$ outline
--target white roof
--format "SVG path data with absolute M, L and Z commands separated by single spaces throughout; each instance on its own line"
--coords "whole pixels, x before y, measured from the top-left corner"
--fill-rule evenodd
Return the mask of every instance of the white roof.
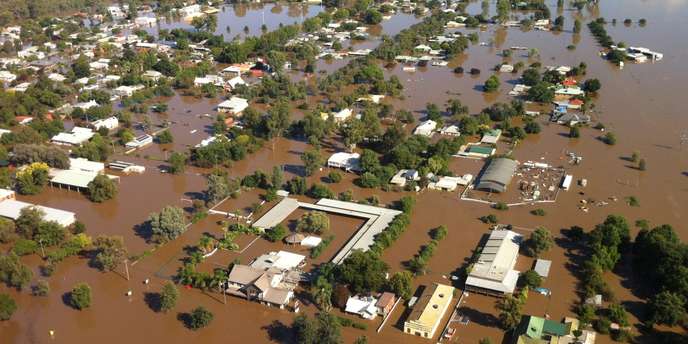
M 42 218 L 46 221 L 54 221 L 63 226 L 68 226 L 75 222 L 75 213 L 58 209 L 36 205 L 11 199 L 8 199 L 0 202 L 0 216 L 15 220 L 19 218 L 21 210 L 24 208 L 34 206 L 44 212 L 44 217 Z
M 519 272 L 514 270 L 519 250 L 519 243 L 522 237 L 520 234 L 507 230 L 494 230 L 491 234 L 471 272 L 466 282 L 466 286 L 471 286 L 498 291 L 504 293 L 512 293 L 515 287 Z
M 87 159 L 83 158 L 70 158 L 70 170 L 82 171 L 87 172 L 99 172 L 104 171 L 105 167 L 104 163 L 100 162 L 91 161 Z
M 537 258 L 536 263 L 534 269 L 535 272 L 542 277 L 548 277 L 551 265 L 552 262 L 550 260 L 538 259 Z
M 323 240 L 319 237 L 313 236 L 308 236 L 302 240 L 300 244 L 303 246 L 312 247 L 318 246 L 322 241 Z
M 272 252 L 259 256 L 250 266 L 254 268 L 261 269 L 276 268 L 282 270 L 291 270 L 297 267 L 305 260 L 305 256 L 298 254 L 285 251 L 281 251 L 277 252 Z
M 228 109 L 233 112 L 241 112 L 248 107 L 248 101 L 245 99 L 237 97 L 232 97 L 228 100 L 226 100 L 219 104 L 218 103 L 218 108 Z
M 54 183 L 82 188 L 87 188 L 89 183 L 99 174 L 95 172 L 90 172 L 78 170 L 61 170 L 54 175 L 50 182 Z
M 74 127 L 71 132 L 67 133 L 60 133 L 52 137 L 53 142 L 65 144 L 78 145 L 88 140 L 95 134 L 90 128 Z
M 351 296 L 347 301 L 345 311 L 349 313 L 357 314 L 367 319 L 375 317 L 377 314 L 377 306 L 376 308 L 377 299 L 373 297 L 365 297 Z

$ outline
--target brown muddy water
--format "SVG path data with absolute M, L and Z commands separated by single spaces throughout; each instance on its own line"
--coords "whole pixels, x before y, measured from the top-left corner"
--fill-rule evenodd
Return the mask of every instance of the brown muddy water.
M 688 44 L 683 36 L 688 30 L 688 4 L 683 1 L 602 1 L 594 11 L 582 10 L 584 23 L 598 15 L 617 19 L 617 25 L 606 25 L 612 38 L 665 53 L 659 63 L 628 64 L 622 71 L 597 57 L 598 47 L 585 26 L 578 38 L 569 31 L 577 12 L 564 10 L 566 32 L 558 33 L 497 29 L 491 27 L 479 35 L 488 46 L 473 45 L 450 66 L 478 67 L 484 72 L 478 77 L 454 75 L 448 67 L 429 67 L 412 74 L 394 68 L 387 73 L 399 75 L 405 86 L 405 99 L 393 102 L 398 107 L 420 112 L 428 102 L 441 104 L 457 96 L 475 113 L 492 102 L 510 100 L 505 94 L 518 76 L 503 73 L 501 91 L 497 96 L 484 96 L 479 87 L 490 74 L 489 69 L 503 60 L 498 52 L 513 45 L 538 48 L 543 65 L 588 63 L 588 78 L 599 78 L 603 87 L 595 103 L 596 116 L 618 137 L 618 144 L 609 147 L 597 140 L 601 133 L 588 127 L 581 131 L 581 139 L 569 140 L 566 128 L 555 124 L 547 125 L 545 116 L 539 118 L 544 130 L 520 143 L 512 153 L 519 161 L 534 160 L 565 167 L 577 179 L 588 178 L 587 188 L 575 187 L 560 194 L 556 204 L 535 206 L 547 210 L 544 218 L 528 214 L 533 206 L 516 207 L 500 213 L 481 204 L 458 200 L 458 193 L 427 191 L 419 193 L 409 229 L 382 256 L 394 272 L 404 269 L 404 265 L 429 239 L 428 230 L 446 224 L 449 232 L 428 264 L 429 273 L 414 279 L 415 287 L 436 282 L 451 283 L 447 277 L 463 265 L 489 228 L 477 218 L 494 212 L 502 223 L 511 223 L 526 235 L 530 229 L 545 225 L 557 236 L 557 245 L 543 256 L 554 263 L 544 286 L 552 291 L 550 299 L 532 292 L 525 307 L 525 314 L 550 315 L 553 320 L 572 315 L 572 306 L 577 302 L 576 281 L 570 270 L 571 244 L 562 239 L 561 230 L 577 224 L 588 230 L 612 213 L 625 215 L 631 222 L 644 217 L 654 224 L 671 223 L 684 240 L 688 240 L 685 223 L 688 200 L 688 143 L 681 144 L 681 135 L 688 135 L 688 123 L 682 99 L 688 76 Z M 183 257 L 183 247 L 195 244 L 203 232 L 217 233 L 219 216 L 211 216 L 191 227 L 181 238 L 161 248 L 128 269 L 132 280 L 126 281 L 122 267 L 117 273 L 101 273 L 87 266 L 85 259 L 71 258 L 60 264 L 53 276 L 48 278 L 52 289 L 49 297 L 35 297 L 0 286 L 0 292 L 10 292 L 20 307 L 11 320 L 0 323 L 0 343 L 71 343 L 97 340 L 102 343 L 187 342 L 291 342 L 286 327 L 292 323 L 294 314 L 231 297 L 224 304 L 220 294 L 183 289 L 178 307 L 168 314 L 155 314 L 144 301 L 145 293 L 158 292 L 165 280 L 160 268 Z M 196 197 L 205 187 L 203 171 L 190 168 L 180 177 L 157 172 L 158 162 L 141 158 L 146 154 L 160 154 L 159 148 L 152 147 L 136 156 L 116 158 L 145 164 L 146 174 L 121 177 L 119 196 L 114 200 L 97 206 L 75 192 L 50 188 L 38 196 L 20 199 L 74 211 L 92 234 L 123 235 L 131 254 L 153 248 L 133 228 L 165 205 L 189 206 L 186 200 Z M 275 165 L 286 165 L 287 177 L 300 173 L 300 153 L 308 149 L 308 144 L 281 138 L 228 169 L 232 176 L 241 176 L 258 169 L 269 171 Z M 453 342 L 473 343 L 486 336 L 498 343 L 504 335 L 496 326 L 495 299 L 471 294 L 460 307 L 470 319 L 469 325 L 458 325 Z M 196 116 L 210 111 L 215 101 L 187 101 L 173 97 L 168 116 L 181 124 L 172 128 L 176 140 L 170 149 L 178 150 L 201 141 L 207 133 L 200 134 L 212 122 Z M 371 343 L 425 343 L 429 341 L 402 334 L 405 307 L 398 307 L 381 333 L 374 332 L 381 319 L 368 322 L 368 330 L 344 329 L 344 338 L 347 343 L 364 334 Z M 643 312 L 627 264 L 622 263 L 621 275 L 609 274 L 608 279 L 620 303 L 628 306 L 632 322 Z M 215 319 L 209 327 L 195 333 L 183 328 L 176 315 L 201 305 L 213 311 Z M 82 312 L 65 306 L 63 296 L 78 282 L 88 282 L 93 288 L 93 307 Z M 329 185 L 336 193 L 352 188 L 356 200 L 378 195 L 382 204 L 389 204 L 406 193 L 361 189 L 351 184 L 354 176 L 346 174 L 341 183 Z M 457 174 L 481 168 L 474 160 L 455 159 L 450 166 Z M 246 193 L 246 199 L 228 200 L 227 209 L 246 207 L 258 199 L 257 190 Z M 625 159 L 637 150 L 648 162 L 648 171 L 637 171 Z M 587 214 L 577 209 L 580 199 L 608 200 L 608 206 L 591 208 Z M 584 157 L 581 165 L 569 166 L 564 157 L 568 150 Z M 250 256 L 278 248 L 259 239 Z M 621 24 L 625 18 L 647 18 L 647 27 Z M 223 265 L 235 257 L 231 253 L 211 258 L 210 263 Z M 628 196 L 637 196 L 641 207 L 631 207 L 622 200 Z M 517 267 L 527 269 L 533 261 L 522 256 Z M 317 182 L 328 173 L 327 168 L 308 179 Z M 32 267 L 39 266 L 39 256 L 24 259 Z M 598 336 L 598 343 L 611 343 L 609 336 Z M 527 57 L 515 55 L 510 61 L 528 61 Z M 573 52 L 565 48 L 575 40 L 577 47 Z M 480 12 L 478 3 L 471 4 L 470 11 Z M 306 305 L 304 312 L 311 314 L 316 308 Z M 548 1 L 555 14 L 556 1 Z M 151 285 L 141 282 L 150 277 Z M 133 296 L 124 296 L 131 288 Z M 199 134 L 188 134 L 196 128 Z

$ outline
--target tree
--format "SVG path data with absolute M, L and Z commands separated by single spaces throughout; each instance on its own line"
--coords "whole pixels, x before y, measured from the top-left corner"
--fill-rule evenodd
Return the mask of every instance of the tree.
M 496 7 L 497 11 L 497 16 L 500 22 L 504 22 L 508 19 L 509 15 L 509 12 L 511 8 L 511 2 L 508 0 L 498 0 L 497 3 Z
M 579 19 L 575 19 L 573 28 L 573 32 L 576 34 L 580 33 L 581 29 L 581 23 Z
M 500 85 L 500 83 L 499 78 L 495 75 L 491 75 L 486 81 L 484 85 L 484 91 L 489 93 L 492 92 L 497 91 Z
M 585 92 L 594 93 L 596 93 L 601 88 L 601 84 L 599 80 L 597 79 L 588 79 L 584 81 L 582 88 Z
M 168 169 L 169 172 L 173 174 L 178 174 L 183 172 L 185 168 L 187 158 L 184 154 L 176 152 L 172 152 L 167 162 L 171 165 Z
M 282 186 L 284 179 L 284 175 L 282 169 L 278 166 L 274 166 L 273 169 L 271 177 L 271 182 L 272 188 L 277 189 L 283 188 L 282 187 Z
M 20 290 L 27 286 L 31 280 L 33 276 L 32 270 L 21 262 L 19 258 L 15 253 L 12 252 L 4 255 L 0 255 L 0 282 L 4 282 L 7 286 L 16 288 Z
M 75 60 L 75 61 L 72 65 L 72 70 L 76 79 L 90 76 L 90 68 L 89 63 L 87 57 L 82 54 Z
M 163 287 L 160 296 L 160 309 L 163 313 L 173 309 L 176 305 L 179 298 L 179 292 L 176 286 L 171 282 L 167 282 Z
M 207 15 L 194 17 L 191 23 L 194 28 L 199 31 L 205 31 L 211 33 L 215 31 L 217 27 L 217 16 L 210 14 Z
M 500 326 L 506 331 L 510 331 L 516 328 L 520 322 L 522 315 L 521 313 L 522 303 L 520 299 L 515 297 L 512 295 L 508 295 L 503 298 L 499 300 L 496 305 L 496 308 L 499 312 L 499 316 Z
M 602 138 L 602 141 L 608 145 L 615 145 L 617 141 L 616 135 L 615 134 L 611 132 L 607 132 Z
M 541 81 L 541 77 L 540 74 L 536 68 L 531 67 L 525 70 L 522 75 L 522 81 L 525 85 L 529 86 L 533 86 L 537 84 Z
M 646 160 L 643 158 L 641 158 L 638 162 L 638 169 L 641 171 L 645 171 L 646 169 Z
M 325 312 L 321 312 L 316 316 L 316 320 L 318 324 L 318 335 L 319 343 L 328 343 L 330 344 L 341 343 L 342 340 L 341 335 L 341 326 L 339 321 L 335 315 Z
M 17 233 L 24 238 L 32 240 L 39 227 L 45 214 L 40 208 L 34 207 L 26 207 L 20 210 L 20 215 L 15 222 L 16 226 Z
M 411 272 L 407 271 L 403 271 L 401 272 L 397 272 L 387 281 L 386 289 L 394 293 L 398 297 L 406 300 L 410 299 L 412 291 L 412 282 L 413 276 Z
M 550 103 L 554 98 L 554 90 L 549 82 L 541 81 L 536 84 L 529 89 L 526 97 L 530 100 L 543 103 Z
M 368 9 L 365 14 L 364 17 L 364 22 L 369 25 L 374 25 L 379 24 L 382 20 L 382 13 L 375 9 Z
M 528 270 L 520 275 L 519 278 L 518 284 L 522 286 L 526 286 L 530 288 L 536 288 L 540 286 L 542 282 L 542 278 L 541 277 L 538 273 L 533 270 Z
M 92 181 L 88 183 L 88 198 L 92 201 L 98 203 L 114 198 L 117 194 L 118 191 L 117 186 L 114 181 L 107 176 L 102 174 L 98 174 Z
M 367 344 L 368 342 L 368 340 L 366 336 L 359 336 L 354 342 L 354 344 Z
M 167 206 L 162 209 L 160 213 L 153 213 L 149 216 L 149 220 L 153 237 L 160 242 L 166 242 L 174 239 L 184 232 L 186 228 L 186 219 L 182 208 L 171 206 Z
M 70 294 L 69 301 L 71 306 L 79 310 L 83 310 L 91 306 L 91 289 L 89 285 L 85 283 L 80 283 L 75 285 Z
M 312 288 L 312 293 L 314 301 L 318 305 L 319 309 L 329 312 L 332 307 L 332 299 L 333 287 L 324 277 L 320 276 L 316 281 Z
M 296 229 L 303 232 L 310 233 L 321 234 L 329 230 L 330 224 L 329 218 L 324 212 L 316 211 L 311 211 L 306 213 L 299 219 Z
M 302 344 L 314 344 L 318 343 L 318 328 L 317 324 L 310 320 L 306 315 L 300 313 L 294 320 L 292 327 L 295 333 L 297 343 Z
M 0 321 L 4 321 L 9 320 L 17 308 L 15 301 L 7 294 L 0 294 Z
M 668 291 L 664 291 L 655 295 L 648 301 L 648 322 L 652 325 L 656 324 L 674 326 L 682 322 L 686 318 L 685 303 L 684 298 L 677 294 Z
M 524 127 L 524 131 L 529 134 L 536 134 L 540 132 L 541 131 L 541 127 L 540 126 L 537 122 L 533 121 L 530 121 L 526 123 Z
M 156 138 L 159 144 L 168 144 L 173 142 L 174 140 L 173 136 L 170 130 L 169 129 L 165 129 L 156 136 Z
M 579 138 L 580 136 L 580 130 L 578 126 L 574 125 L 575 126 L 570 127 L 569 133 L 569 137 L 572 138 Z
M 526 243 L 526 250 L 527 254 L 533 257 L 538 257 L 540 254 L 545 252 L 550 249 L 553 244 L 552 234 L 544 227 L 539 227 L 533 232 L 532 232 L 530 237 Z
M 609 309 L 609 317 L 611 321 L 616 323 L 620 325 L 621 327 L 625 327 L 629 325 L 627 312 L 623 306 L 619 304 L 613 303 L 615 304 L 610 304 Z
M 385 283 L 385 277 L 389 268 L 387 264 L 383 261 L 377 255 L 370 251 L 364 252 L 356 250 L 351 253 L 337 268 L 336 273 L 338 277 L 338 281 L 349 285 L 350 290 L 355 294 L 361 294 L 379 290 Z
M 215 204 L 221 201 L 232 194 L 236 190 L 231 186 L 227 176 L 221 174 L 213 173 L 208 176 L 207 181 L 206 199 L 209 204 Z
M 214 317 L 212 313 L 203 307 L 199 306 L 193 310 L 190 315 L 188 324 L 189 328 L 195 331 L 207 326 L 210 324 Z
M 275 226 L 266 230 L 265 233 L 265 237 L 268 241 L 275 242 L 281 241 L 287 234 L 287 232 L 283 225 L 279 224 Z
M 310 176 L 323 165 L 324 161 L 319 151 L 314 149 L 315 150 L 310 150 L 305 152 L 301 155 L 301 159 L 304 164 L 304 169 L 306 176 Z
M 122 236 L 110 236 L 110 237 L 101 235 L 94 240 L 93 245 L 94 245 L 96 254 L 94 258 L 94 263 L 96 267 L 102 271 L 107 270 L 114 270 L 127 256 L 127 250 L 124 244 L 124 240 Z
M 16 173 L 17 190 L 20 194 L 33 195 L 40 193 L 45 185 L 47 184 L 49 176 L 48 175 L 49 168 L 47 164 L 39 162 L 35 162 L 24 169 Z

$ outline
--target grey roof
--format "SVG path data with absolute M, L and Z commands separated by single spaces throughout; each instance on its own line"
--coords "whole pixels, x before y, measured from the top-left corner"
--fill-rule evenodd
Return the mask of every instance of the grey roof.
M 551 265 L 552 262 L 550 260 L 538 259 L 537 259 L 535 264 L 534 271 L 539 275 L 542 277 L 547 277 L 549 274 L 550 269 Z
M 514 160 L 506 158 L 496 158 L 491 161 L 481 177 L 477 186 L 478 189 L 484 189 L 498 192 L 502 192 L 506 191 L 506 187 L 510 182 L 518 166 L 518 162 Z

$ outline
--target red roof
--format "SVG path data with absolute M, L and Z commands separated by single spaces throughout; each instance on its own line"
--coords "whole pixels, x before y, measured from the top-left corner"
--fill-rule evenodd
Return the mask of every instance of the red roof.
M 585 102 L 579 99 L 573 99 L 569 101 L 569 104 L 574 105 L 583 105 L 584 103 Z
M 561 83 L 565 86 L 573 86 L 577 84 L 577 81 L 575 79 L 571 78 L 567 78 Z

